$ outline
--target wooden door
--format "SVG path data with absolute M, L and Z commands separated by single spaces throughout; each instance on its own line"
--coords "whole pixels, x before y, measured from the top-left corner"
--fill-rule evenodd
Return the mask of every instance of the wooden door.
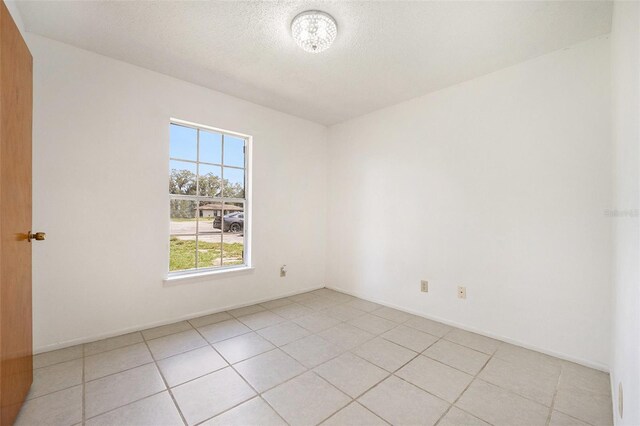
M 0 410 L 0 426 L 12 425 L 28 392 L 32 381 L 32 342 L 31 245 L 27 235 L 31 231 L 32 185 L 31 181 L 32 139 L 32 57 L 4 3 L 0 0 Z

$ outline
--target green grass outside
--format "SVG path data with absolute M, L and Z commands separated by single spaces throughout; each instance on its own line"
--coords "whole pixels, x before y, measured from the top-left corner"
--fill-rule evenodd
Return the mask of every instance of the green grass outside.
M 216 266 L 220 266 L 220 261 L 223 251 L 224 255 L 223 266 L 243 264 L 243 243 L 222 243 L 223 247 L 221 251 L 221 244 L 199 241 L 198 244 L 198 268 L 204 268 Z M 170 271 L 177 271 L 191 269 L 195 268 L 196 244 L 195 240 L 182 240 L 175 237 L 170 238 Z

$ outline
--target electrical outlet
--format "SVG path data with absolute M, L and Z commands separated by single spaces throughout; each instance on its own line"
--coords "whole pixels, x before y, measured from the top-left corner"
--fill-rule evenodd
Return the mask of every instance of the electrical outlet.
M 458 286 L 458 292 L 457 290 L 458 298 L 462 299 L 466 299 L 466 287 Z
M 428 292 L 428 281 L 426 280 L 421 280 L 421 292 Z
M 280 269 L 280 277 L 286 277 L 287 272 L 286 265 L 282 265 Z

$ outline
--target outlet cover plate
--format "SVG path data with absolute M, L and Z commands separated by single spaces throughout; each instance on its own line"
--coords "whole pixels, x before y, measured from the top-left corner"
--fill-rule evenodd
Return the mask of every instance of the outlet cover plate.
M 457 290 L 458 298 L 462 299 L 466 299 L 466 287 L 460 286 L 458 286 L 458 292 Z

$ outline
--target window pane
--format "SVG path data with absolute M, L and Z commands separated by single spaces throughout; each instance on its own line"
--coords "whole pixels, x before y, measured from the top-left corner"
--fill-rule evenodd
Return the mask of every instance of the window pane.
M 224 167 L 224 197 L 244 198 L 244 169 L 237 169 L 226 167 Z
M 239 265 L 244 263 L 244 210 L 243 203 L 225 203 L 224 208 L 225 213 L 223 221 L 224 222 L 223 231 L 223 266 Z
M 179 271 L 193 269 L 196 267 L 195 255 L 196 251 L 196 245 L 195 236 L 170 236 L 170 254 L 169 271 Z
M 170 171 L 169 190 L 170 194 L 196 195 L 196 164 L 180 161 L 170 160 Z
M 170 234 L 175 235 L 196 234 L 196 202 L 187 200 L 170 200 Z
M 210 235 L 199 236 L 198 245 L 198 268 L 208 268 L 221 266 L 221 246 L 220 235 Z
M 170 157 L 175 158 L 196 161 L 197 159 L 197 130 L 192 128 L 187 127 L 174 124 L 170 124 Z
M 200 195 L 204 196 L 217 197 L 221 196 L 221 166 L 214 166 L 203 164 L 199 164 L 199 189 Z
M 245 166 L 244 153 L 244 148 L 245 140 L 241 138 L 225 135 L 224 138 L 224 164 L 232 166 L 243 167 Z
M 220 164 L 222 163 L 222 134 L 200 130 L 200 142 L 199 146 L 200 152 L 199 161 L 204 162 Z

